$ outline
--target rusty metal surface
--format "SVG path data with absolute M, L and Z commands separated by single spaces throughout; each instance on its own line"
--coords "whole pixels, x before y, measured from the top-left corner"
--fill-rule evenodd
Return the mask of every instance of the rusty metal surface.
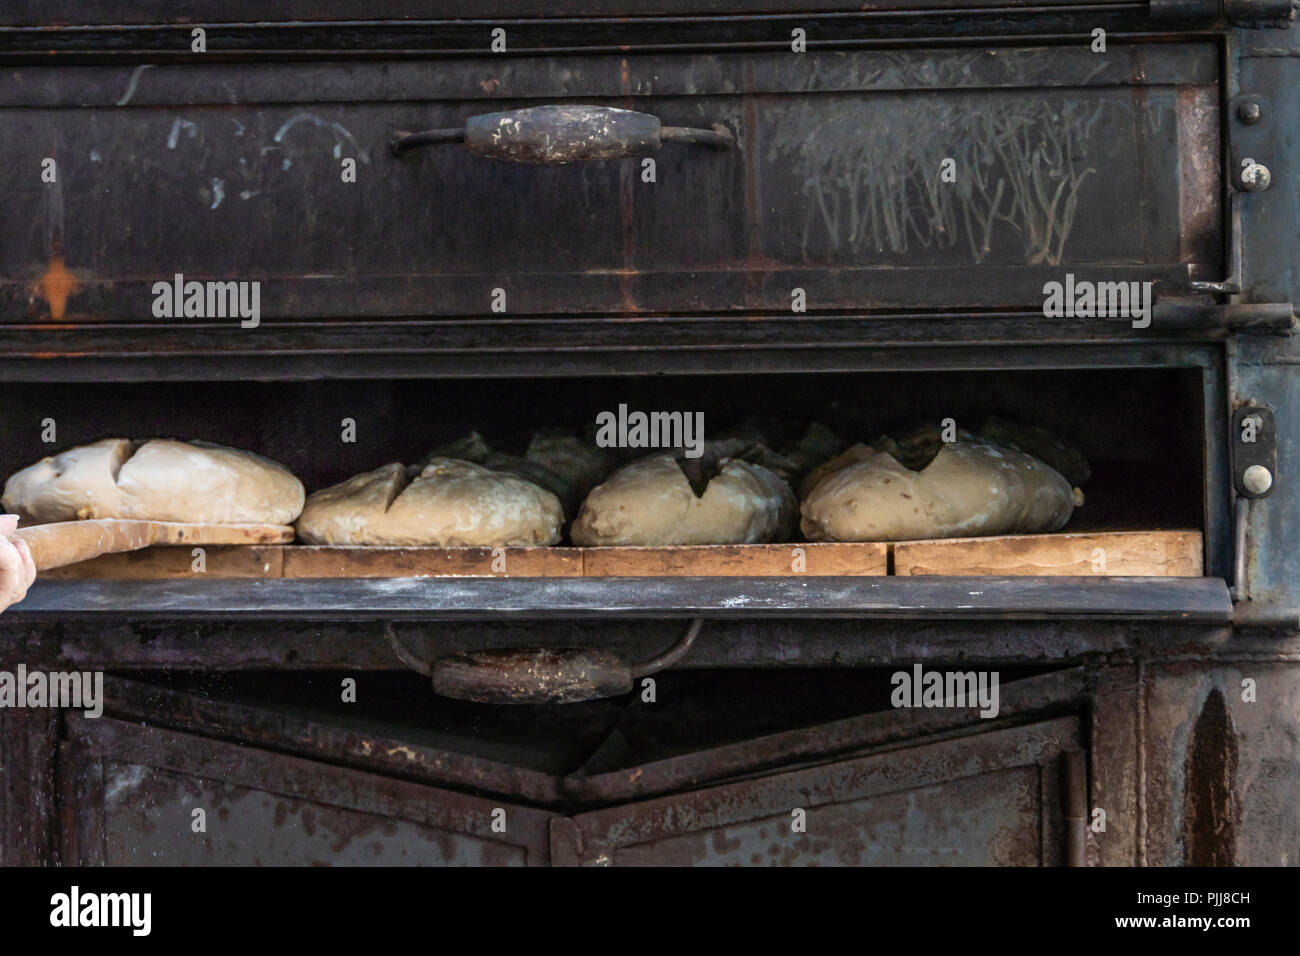
M 610 767 L 620 755 L 617 748 L 595 752 L 590 759 L 563 780 L 563 792 L 571 799 L 606 803 L 621 802 L 734 778 L 772 772 L 777 768 L 837 760 L 883 748 L 902 746 L 909 740 L 977 736 L 991 729 L 1044 714 L 1082 708 L 1086 678 L 1081 669 L 1072 669 L 1011 682 L 1002 688 L 998 723 L 972 719 L 971 712 L 958 709 L 934 711 L 890 710 L 746 740 L 721 747 L 698 750 L 655 761 L 638 761 L 630 767 Z M 623 739 L 627 735 L 617 726 L 610 731 L 610 739 Z
M 1095 655 L 1177 657 L 1206 661 L 1300 660 L 1300 638 L 1260 632 L 1235 633 L 1229 626 L 1173 628 L 1127 622 L 1019 621 L 981 622 L 905 620 L 887 621 L 771 619 L 760 621 L 711 621 L 690 655 L 676 668 L 875 666 L 898 661 L 942 661 L 949 658 L 986 663 L 1075 663 Z M 305 672 L 349 668 L 366 672 L 402 669 L 377 623 L 338 622 L 244 621 L 235 629 L 219 621 L 154 623 L 23 622 L 8 614 L 0 619 L 0 648 L 5 659 L 48 667 L 160 669 L 174 671 L 264 672 L 291 669 Z M 408 646 L 426 656 L 529 643 L 540 646 L 571 647 L 578 638 L 634 658 L 668 649 L 681 634 L 679 621 L 610 621 L 583 623 L 580 633 L 568 622 L 538 621 L 420 624 L 398 625 Z
M 1039 769 L 1032 767 L 998 772 L 974 778 L 818 807 L 807 814 L 808 833 L 791 833 L 789 811 L 756 821 L 730 825 L 705 834 L 689 834 L 583 857 L 580 865 L 666 866 L 1042 866 L 1039 843 Z
M 102 718 L 74 724 L 79 760 L 102 765 L 104 791 L 100 807 L 83 806 L 83 812 L 98 812 L 103 827 L 104 863 L 130 865 L 189 862 L 232 865 L 258 863 L 490 864 L 543 865 L 548 861 L 547 814 L 524 807 L 421 786 L 272 753 Z M 190 829 L 195 806 L 207 810 L 207 834 L 196 834 Z M 494 811 L 501 810 L 507 823 L 503 832 L 493 829 Z
M 236 619 L 486 621 L 516 618 L 594 620 L 622 617 L 735 619 L 780 617 L 968 620 L 1045 619 L 1159 621 L 1181 626 L 1226 624 L 1232 621 L 1232 606 L 1225 583 L 1218 578 L 975 577 L 920 577 L 710 578 L 701 577 L 586 579 L 267 579 L 106 581 L 92 580 L 38 580 L 8 615 L 26 620 L 165 620 Z
M 45 709 L 18 709 L 8 707 L 0 709 L 0 866 L 51 865 L 59 860 L 56 833 L 58 818 L 54 808 L 54 769 L 59 716 L 56 711 Z
M 249 0 L 211 0 L 204 6 L 213 22 L 288 22 L 299 21 L 432 20 L 440 17 L 477 18 L 543 17 L 547 19 L 674 15 L 678 18 L 741 15 L 756 17 L 772 14 L 859 10 L 858 5 L 814 0 L 648 0 L 444 0 L 416 3 L 411 0 L 281 0 L 272 11 Z M 178 15 L 173 5 L 162 0 L 103 0 L 90 7 L 74 0 L 13 0 L 0 18 L 0 23 L 190 23 L 194 18 Z M 879 11 L 905 10 L 920 7 L 931 10 L 992 7 L 1045 6 L 1062 9 L 1077 5 L 1092 5 L 1093 0 L 1062 0 L 1049 4 L 1028 0 L 1004 0 L 1000 4 L 982 0 L 885 0 L 872 6 Z
M 230 700 L 216 694 L 189 693 L 139 680 L 110 677 L 106 680 L 106 712 L 118 718 L 146 722 L 167 729 L 236 739 L 249 746 L 294 753 L 302 757 L 343 764 L 387 776 L 473 792 L 507 794 L 527 804 L 554 805 L 562 800 L 556 771 L 531 766 L 522 743 L 499 754 L 502 748 L 449 732 L 440 736 L 432 726 L 421 738 L 402 727 L 375 721 L 349 724 L 317 714 L 292 712 Z
M 522 866 L 527 861 L 523 849 L 466 837 L 393 817 L 360 813 L 282 795 L 164 771 L 142 765 L 106 763 L 105 864 L 111 866 Z M 202 808 L 210 815 L 206 833 L 191 833 L 193 809 Z
M 621 53 L 631 50 L 754 48 L 790 50 L 792 27 L 806 29 L 808 49 L 898 44 L 899 40 L 928 38 L 1001 39 L 1012 36 L 1072 37 L 1085 46 L 1094 27 L 1115 35 L 1128 31 L 1177 33 L 1213 25 L 1220 8 L 1214 2 L 1089 2 L 1085 0 L 900 0 L 846 9 L 808 0 L 787 0 L 782 4 L 701 3 L 696 0 L 662 0 L 644 8 L 619 1 L 542 4 L 452 2 L 414 8 L 400 0 L 361 5 L 311 4 L 304 7 L 277 6 L 274 20 L 264 8 L 238 2 L 205 6 L 211 21 L 178 17 L 174 8 L 135 3 L 99 3 L 92 10 L 63 1 L 34 5 L 23 1 L 0 12 L 0 35 L 0 54 L 15 59 L 63 57 L 184 59 L 191 51 L 191 26 L 199 22 L 220 37 L 205 56 L 215 59 L 263 56 L 392 56 L 481 54 L 491 41 L 493 26 L 505 29 L 510 40 L 505 54 L 591 50 Z
M 472 153 L 506 161 L 530 163 L 564 163 L 598 161 L 647 154 L 659 149 L 661 122 L 648 114 L 608 107 L 548 105 L 470 117 L 465 124 L 465 145 Z
M 1017 680 L 1004 674 L 997 721 L 977 719 L 968 710 L 886 710 L 774 733 L 745 737 L 743 729 L 729 729 L 724 683 L 711 682 L 713 697 L 672 681 L 664 685 L 666 712 L 626 702 L 598 713 L 589 711 L 557 724 L 557 712 L 533 708 L 529 720 L 553 724 L 555 735 L 566 735 L 565 749 L 543 736 L 527 744 L 515 725 L 512 711 L 482 710 L 474 731 L 468 735 L 433 710 L 419 736 L 401 725 L 349 717 L 346 713 L 319 713 L 288 707 L 284 702 L 231 701 L 223 694 L 191 691 L 112 676 L 106 683 L 106 712 L 113 718 L 139 721 L 181 732 L 199 733 L 410 780 L 554 808 L 607 805 L 802 765 L 815 764 L 902 745 L 919 739 L 968 738 L 977 747 L 979 734 L 1047 714 L 1079 711 L 1084 705 L 1085 673 L 1077 668 Z M 588 733 L 582 751 L 566 746 L 580 722 L 602 730 L 603 739 Z M 295 700 L 312 692 L 301 682 L 283 682 L 279 696 Z M 774 706 L 772 722 L 803 720 L 794 701 L 783 718 Z M 703 716 L 718 726 L 692 733 L 682 726 Z M 362 689 L 369 699 L 379 690 L 368 680 Z M 729 735 L 743 738 L 725 743 L 707 743 Z M 773 686 L 771 681 L 750 681 L 750 688 Z M 536 747 L 560 752 L 539 758 Z
M 1048 771 L 1062 751 L 1082 747 L 1075 719 L 1062 718 L 1026 727 L 988 732 L 975 742 L 945 741 L 890 752 L 575 816 L 583 848 L 574 854 L 581 865 L 634 865 L 653 862 L 809 865 L 819 863 L 900 865 L 923 859 L 961 864 L 996 863 L 1043 863 L 1039 838 L 1042 811 L 1040 774 Z M 792 812 L 806 810 L 807 832 L 792 830 Z
M 1300 712 L 1300 669 L 1295 662 L 1278 663 L 1262 660 L 1208 669 L 1192 661 L 1146 666 L 1140 714 L 1146 730 L 1140 744 L 1146 749 L 1145 772 L 1135 781 L 1146 819 L 1141 836 L 1146 863 L 1164 866 L 1192 864 L 1295 866 L 1300 860 L 1300 753 L 1297 723 Z M 1253 701 L 1245 683 L 1248 679 L 1254 682 Z
M 1214 90 L 1218 51 L 1203 44 L 1120 46 L 1101 63 L 1086 50 L 1016 49 L 805 55 L 805 69 L 792 75 L 784 55 L 653 58 L 579 58 L 567 62 L 474 60 L 434 72 L 405 65 L 155 66 L 142 72 L 100 67 L 20 68 L 0 85 L 0 170 L 38 169 L 52 148 L 59 160 L 58 204 L 43 184 L 13 193 L 11 217 L 35 225 L 0 242 L 0 321 L 168 323 L 153 316 L 153 283 L 175 275 L 260 282 L 263 320 L 414 316 L 492 316 L 492 289 L 506 290 L 508 315 L 740 311 L 789 313 L 791 288 L 808 289 L 810 310 L 1041 306 L 1043 283 L 1071 267 L 1094 278 L 1155 280 L 1159 296 L 1185 291 L 1195 270 L 1220 271 L 1219 263 L 1182 258 L 1185 236 L 1198 255 L 1216 244 L 1205 219 L 1181 221 L 1181 173 L 1168 175 L 1180 147 L 1211 150 L 1179 136 L 1184 117 L 1204 112 L 1179 89 Z M 737 149 L 723 152 L 670 143 L 660 152 L 657 182 L 627 190 L 621 162 L 536 167 L 491 162 L 460 149 L 434 149 L 399 160 L 386 148 L 393 130 L 456 126 L 485 102 L 499 108 L 580 98 L 595 106 L 631 107 L 675 126 L 734 129 Z M 936 191 L 932 173 L 946 156 L 959 162 L 966 186 Z M 343 158 L 357 161 L 356 183 L 340 181 Z M 47 237 L 52 229 L 62 239 L 56 264 Z M 195 227 L 175 230 L 176 217 L 192 217 Z
M 577 648 L 503 648 L 441 657 L 434 662 L 432 680 L 434 692 L 447 697 L 490 704 L 519 704 L 545 702 L 568 703 L 625 694 L 632 690 L 632 675 L 626 660 L 610 652 Z

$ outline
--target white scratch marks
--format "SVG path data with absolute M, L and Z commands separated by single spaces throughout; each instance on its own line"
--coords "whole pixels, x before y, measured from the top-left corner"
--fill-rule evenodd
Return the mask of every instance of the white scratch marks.
M 281 143 L 288 132 L 297 124 L 306 122 L 315 126 L 333 130 L 336 135 L 336 141 L 334 154 L 336 158 L 340 155 L 342 139 L 346 139 L 357 153 L 359 159 L 364 163 L 369 163 L 369 155 L 367 151 L 361 148 L 349 131 L 339 123 L 328 121 L 310 113 L 298 113 L 289 118 L 277 131 L 273 137 L 274 142 Z
M 216 209 L 220 204 L 224 198 L 225 194 L 224 187 L 224 180 L 217 178 L 210 179 L 212 190 L 213 198 L 209 209 Z
M 175 149 L 179 138 L 180 131 L 184 128 L 191 139 L 195 138 L 197 131 L 197 126 L 193 123 L 182 118 L 177 118 L 173 123 L 167 141 L 167 147 L 170 151 Z
M 116 102 L 116 106 L 124 106 L 129 102 L 136 92 L 140 78 L 144 70 L 151 68 L 154 64 L 144 64 L 137 67 L 132 73 L 126 90 L 122 96 Z

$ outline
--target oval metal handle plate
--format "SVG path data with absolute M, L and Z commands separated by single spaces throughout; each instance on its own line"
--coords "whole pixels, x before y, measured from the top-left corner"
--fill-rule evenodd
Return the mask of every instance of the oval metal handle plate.
M 735 138 L 727 127 L 715 123 L 711 129 L 665 126 L 653 115 L 610 107 L 574 105 L 547 105 L 470 117 L 463 128 L 394 133 L 391 144 L 394 153 L 399 156 L 421 146 L 461 142 L 473 153 L 503 161 L 540 164 L 562 164 L 612 159 L 649 154 L 658 150 L 664 141 L 696 143 L 716 149 L 731 149 Z
M 397 657 L 407 666 L 432 680 L 434 691 L 441 696 L 481 703 L 510 704 L 543 703 L 568 703 L 621 695 L 631 691 L 635 680 L 674 665 L 690 651 L 703 624 L 703 619 L 693 620 L 679 641 L 658 657 L 634 665 L 613 652 L 584 648 L 516 648 L 488 649 L 447 656 L 427 663 L 418 659 L 401 642 L 391 624 L 385 621 L 385 631 Z

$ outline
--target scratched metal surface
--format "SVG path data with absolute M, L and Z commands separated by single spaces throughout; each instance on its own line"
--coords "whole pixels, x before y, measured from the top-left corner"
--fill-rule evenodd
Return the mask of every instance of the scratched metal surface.
M 0 321 L 152 321 L 153 283 L 174 276 L 261 281 L 265 319 L 489 315 L 492 288 L 505 288 L 509 315 L 790 310 L 790 289 L 806 288 L 810 310 L 1041 306 L 1043 281 L 1075 268 L 1095 279 L 1155 280 L 1158 296 L 1185 292 L 1191 276 L 1219 271 L 1213 210 L 1182 208 L 1183 194 L 1213 190 L 1212 142 L 1191 136 L 1214 110 L 1217 53 L 1211 44 L 1117 46 L 1102 62 L 1086 50 L 1027 48 L 806 54 L 797 72 L 778 54 L 462 62 L 434 72 L 412 63 L 16 68 L 0 78 L 0 169 L 17 187 L 8 199 L 12 228 L 0 235 Z M 738 145 L 730 152 L 673 142 L 657 153 L 657 183 L 641 183 L 638 159 L 555 167 L 500 163 L 445 144 L 395 158 L 386 147 L 394 130 L 456 127 L 470 115 L 564 100 L 653 112 L 669 125 L 733 129 Z M 934 180 L 944 157 L 957 159 L 958 183 L 940 190 Z M 33 174 L 51 154 L 59 159 L 59 182 L 45 185 Z M 342 159 L 357 160 L 357 183 L 342 183 Z
M 615 854 L 617 865 L 754 866 L 1030 866 L 1042 864 L 1040 838 L 1040 770 L 1035 766 L 814 809 L 807 813 L 807 832 L 792 833 L 789 812 L 756 821 L 667 839 Z
M 903 865 L 920 863 L 962 865 L 1056 865 L 1062 858 L 1059 758 L 1066 751 L 1081 749 L 1080 730 L 1075 717 L 1062 717 L 1020 727 L 992 730 L 963 739 L 932 742 L 650 800 L 579 814 L 553 834 L 553 862 L 584 865 L 707 864 L 722 865 Z M 795 829 L 797 810 L 806 811 L 806 830 Z
M 185 776 L 138 765 L 109 763 L 105 768 L 104 830 L 107 866 L 277 866 L 300 865 L 363 866 L 524 866 L 524 851 L 386 816 L 361 813 L 259 790 Z M 192 811 L 202 807 L 207 815 L 206 832 L 192 833 Z
M 104 0 L 89 7 L 78 0 L 12 0 L 0 12 L 0 59 L 135 58 L 143 54 L 184 59 L 190 54 L 191 26 L 201 22 L 215 38 L 205 55 L 210 59 L 258 56 L 376 56 L 481 53 L 490 41 L 492 28 L 505 28 L 509 39 L 506 55 L 546 52 L 737 48 L 790 49 L 792 28 L 804 28 L 809 49 L 950 37 L 1072 36 L 1087 44 L 1092 30 L 1180 33 L 1211 25 L 1222 16 L 1216 0 L 1194 0 L 1154 5 L 1141 0 L 891 0 L 867 5 L 808 0 L 653 0 L 644 4 L 620 0 L 451 0 L 415 4 L 407 0 L 289 0 L 273 7 L 236 0 L 204 3 L 202 20 L 161 0 Z
M 140 23 L 248 21 L 270 22 L 390 19 L 434 19 L 440 17 L 582 17 L 672 14 L 690 15 L 761 14 L 782 11 L 857 9 L 857 4 L 838 4 L 824 0 L 654 0 L 444 0 L 414 3 L 409 0 L 281 0 L 272 11 L 249 0 L 209 0 L 203 5 L 207 21 L 179 15 L 174 5 L 166 0 L 102 0 L 90 6 L 79 0 L 14 0 L 0 17 L 0 23 Z M 983 0 L 887 0 L 872 7 L 885 11 L 922 6 L 929 9 L 1036 6 L 1063 8 L 1082 4 L 1095 5 L 1094 0 L 1058 0 L 1054 3 L 1042 3 L 1038 0 L 1004 0 L 1000 3 Z M 1103 6 L 1129 6 L 1133 4 L 1110 3 Z

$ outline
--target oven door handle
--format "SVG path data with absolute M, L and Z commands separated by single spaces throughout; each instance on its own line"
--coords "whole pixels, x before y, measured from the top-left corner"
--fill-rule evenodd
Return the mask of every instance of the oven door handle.
M 715 123 L 710 129 L 665 126 L 653 115 L 613 107 L 580 105 L 546 105 L 474 116 L 466 121 L 464 128 L 438 129 L 416 132 L 396 131 L 390 145 L 397 157 L 422 146 L 462 142 L 472 153 L 509 162 L 543 164 L 562 164 L 623 158 L 656 152 L 665 141 L 701 144 L 719 150 L 732 149 L 735 139 L 729 128 Z
M 637 665 L 612 652 L 582 648 L 510 648 L 488 649 L 446 656 L 427 663 L 414 656 L 399 639 L 390 621 L 383 625 L 397 658 L 405 665 L 431 680 L 436 694 L 457 699 L 496 704 L 568 703 L 622 695 L 633 691 L 634 681 L 675 664 L 690 650 L 703 625 L 703 619 L 693 619 L 683 636 L 663 654 Z

